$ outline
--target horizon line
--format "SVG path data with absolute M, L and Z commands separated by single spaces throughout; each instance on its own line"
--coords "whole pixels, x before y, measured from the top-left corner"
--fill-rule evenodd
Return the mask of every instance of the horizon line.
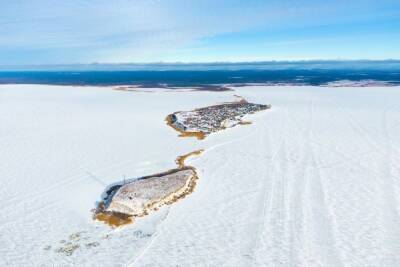
M 109 65 L 202 65 L 213 64 L 217 65 L 228 64 L 254 64 L 277 63 L 315 63 L 322 62 L 320 63 L 339 62 L 399 62 L 400 64 L 400 59 L 392 58 L 388 58 L 386 59 L 306 59 L 284 60 L 270 60 L 248 61 L 195 61 L 191 62 L 179 61 L 164 61 L 142 62 L 101 62 L 79 63 L 57 63 L 23 64 L 0 64 L 0 68 L 7 67 L 31 67 L 38 66 L 36 67 L 47 66 L 72 66 Z

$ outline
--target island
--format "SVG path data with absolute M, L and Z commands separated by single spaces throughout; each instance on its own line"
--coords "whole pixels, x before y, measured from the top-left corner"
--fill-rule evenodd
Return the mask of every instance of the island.
M 203 150 L 198 150 L 176 158 L 177 168 L 161 173 L 121 182 L 109 187 L 105 192 L 105 196 L 94 211 L 94 219 L 104 222 L 112 227 L 116 227 L 132 223 L 135 217 L 141 217 L 148 214 L 151 210 L 156 210 L 162 206 L 171 204 L 191 193 L 194 189 L 198 176 L 195 168 L 191 166 L 186 166 L 185 161 L 188 157 L 202 154 Z
M 242 118 L 246 115 L 271 108 L 272 107 L 269 105 L 249 103 L 246 99 L 240 97 L 239 101 L 224 103 L 201 108 L 195 109 L 191 111 L 180 111 L 167 115 L 166 120 L 167 124 L 180 133 L 180 137 L 195 137 L 200 140 L 204 139 L 208 135 L 215 132 L 239 125 L 251 124 L 249 121 L 243 121 Z

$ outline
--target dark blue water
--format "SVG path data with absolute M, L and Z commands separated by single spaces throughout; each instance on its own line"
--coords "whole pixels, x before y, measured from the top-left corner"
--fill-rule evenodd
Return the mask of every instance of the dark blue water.
M 297 65 L 271 64 L 267 65 L 257 64 L 251 64 L 243 65 L 239 64 L 215 65 L 175 65 L 175 69 L 169 65 L 147 65 L 145 70 L 136 69 L 118 70 L 115 66 L 98 70 L 89 70 L 75 67 L 75 69 L 50 71 L 46 70 L 28 70 L 0 71 L 0 84 L 12 83 L 17 84 L 43 84 L 66 85 L 134 85 L 150 86 L 165 85 L 174 87 L 201 86 L 213 84 L 229 84 L 238 85 L 252 83 L 266 83 L 270 84 L 285 83 L 304 85 L 322 85 L 328 82 L 347 80 L 353 81 L 372 80 L 385 82 L 395 85 L 400 85 L 400 62 L 391 62 L 387 63 L 383 62 L 363 64 L 333 64 L 326 64 L 303 64 Z

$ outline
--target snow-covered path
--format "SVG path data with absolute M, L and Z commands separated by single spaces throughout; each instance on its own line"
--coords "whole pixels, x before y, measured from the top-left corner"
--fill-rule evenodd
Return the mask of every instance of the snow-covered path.
M 173 92 L 139 93 L 118 92 L 105 88 L 80 88 L 33 86 L 1 86 L 0 91 L 0 163 L 1 236 L 0 265 L 69 266 L 251 266 L 400 266 L 400 124 L 400 89 L 393 88 L 245 87 L 233 92 Z M 200 148 L 206 149 L 203 155 L 189 161 L 198 169 L 200 178 L 195 192 L 184 199 L 125 228 L 112 230 L 90 219 L 90 211 L 105 186 L 88 174 L 92 174 L 105 184 L 110 184 L 125 175 L 132 177 L 149 174 L 170 168 L 176 156 Z M 164 124 L 165 114 L 231 100 L 237 93 L 252 102 L 272 105 L 272 110 L 252 115 L 253 124 L 233 128 L 210 136 L 205 140 L 176 138 L 176 133 Z M 68 235 L 83 231 L 79 249 L 71 256 L 53 252 Z M 98 241 L 98 246 L 88 249 L 85 244 Z

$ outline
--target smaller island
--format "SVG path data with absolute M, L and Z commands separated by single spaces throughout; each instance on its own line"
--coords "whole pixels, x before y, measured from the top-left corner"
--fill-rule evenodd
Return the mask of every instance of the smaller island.
M 252 123 L 241 119 L 246 115 L 271 108 L 271 105 L 258 104 L 250 103 L 242 98 L 239 101 L 224 103 L 207 107 L 195 109 L 191 111 L 179 111 L 168 115 L 166 119 L 167 124 L 179 132 L 181 137 L 195 137 L 200 140 L 204 139 L 208 135 L 215 132 L 239 125 L 244 125 Z
M 162 206 L 171 204 L 193 192 L 198 176 L 194 167 L 185 165 L 185 161 L 188 157 L 201 154 L 204 150 L 198 150 L 176 158 L 177 168 L 165 172 L 143 177 L 129 181 L 124 181 L 111 186 L 105 191 L 103 199 L 94 211 L 94 219 L 101 221 L 113 227 L 117 227 L 131 223 L 135 217 L 141 217 L 147 215 L 151 210 L 156 210 Z

